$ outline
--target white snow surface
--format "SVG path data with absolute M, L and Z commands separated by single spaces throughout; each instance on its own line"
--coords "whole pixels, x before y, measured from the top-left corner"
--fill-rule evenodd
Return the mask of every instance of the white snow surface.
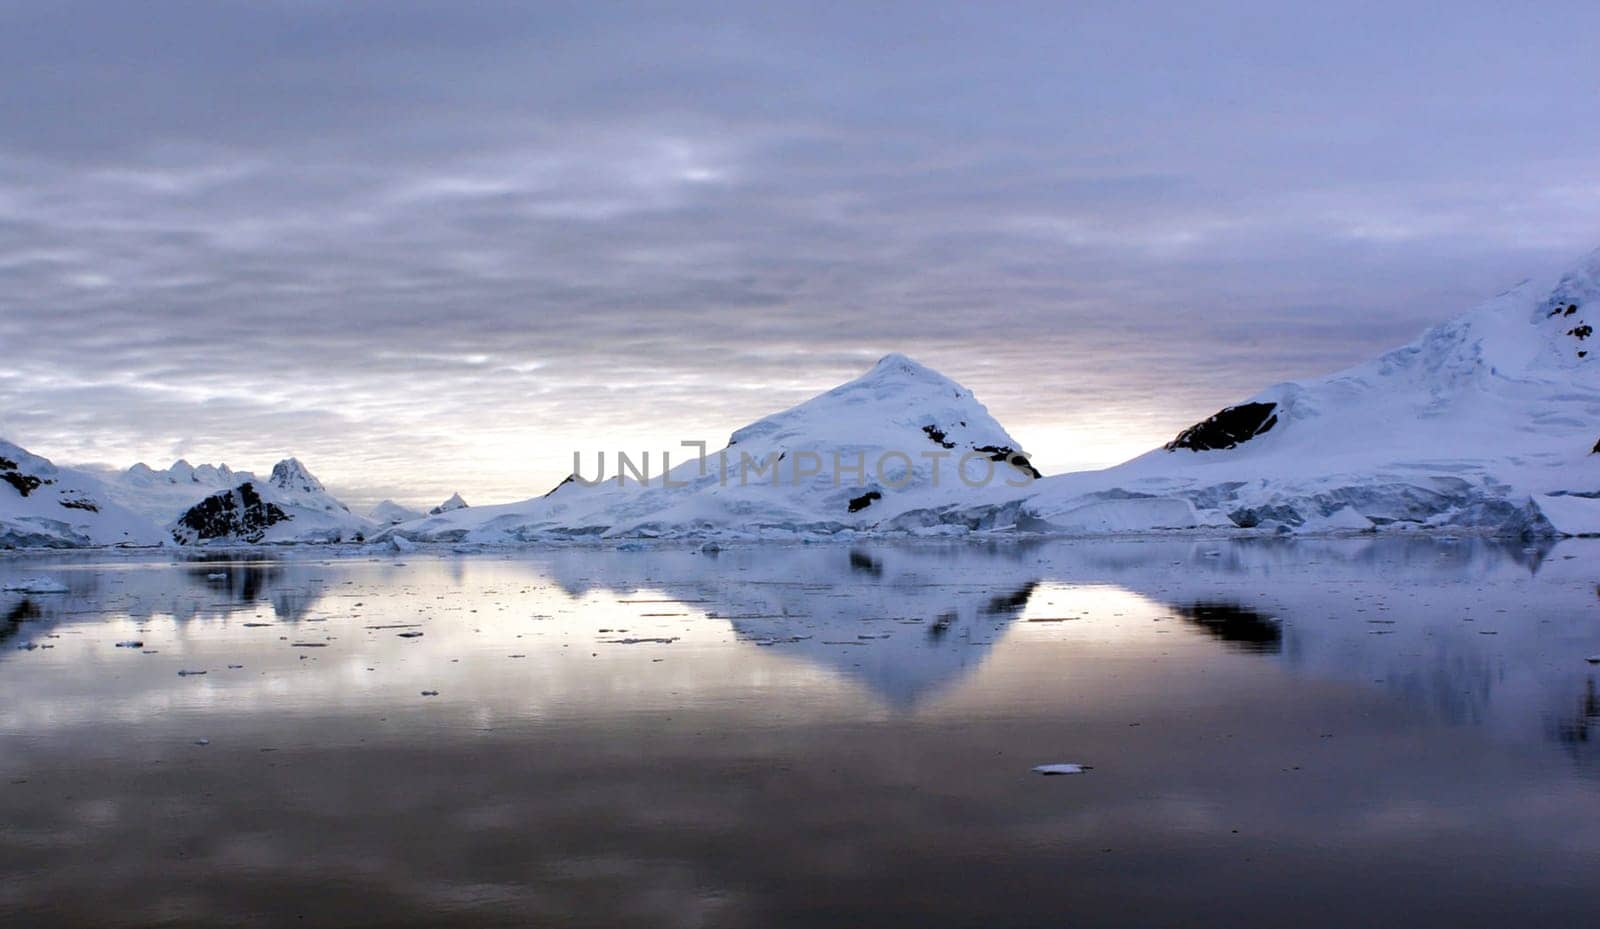
M 428 511 L 428 515 L 438 515 L 445 513 L 468 508 L 469 504 L 463 499 L 459 493 L 453 493 L 451 497 Z
M 420 518 L 425 514 L 420 511 L 404 506 L 391 499 L 385 499 L 374 506 L 367 514 L 368 519 L 381 526 L 394 525 Z
M 75 547 L 161 544 L 165 537 L 155 522 L 116 503 L 102 482 L 86 472 L 59 466 L 12 443 L 0 439 L 0 548 L 46 547 Z
M 166 469 L 156 470 L 141 462 L 124 471 L 102 474 L 102 480 L 113 501 L 160 524 L 168 523 L 205 497 L 248 481 L 257 481 L 256 475 L 248 471 L 235 471 L 226 464 L 196 466 L 180 458 Z

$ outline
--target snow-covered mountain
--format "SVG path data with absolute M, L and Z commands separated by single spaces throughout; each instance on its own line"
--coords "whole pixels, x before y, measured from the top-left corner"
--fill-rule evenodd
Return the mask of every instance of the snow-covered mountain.
M 428 515 L 439 515 L 441 514 L 469 508 L 469 504 L 463 499 L 459 493 L 453 493 L 451 497 L 428 511 Z
M 1370 362 L 1321 379 L 1280 384 L 1185 429 L 1167 445 L 1114 468 L 1027 481 L 1032 472 L 1017 444 L 964 388 L 903 356 L 891 354 L 861 378 L 735 432 L 724 452 L 674 466 L 669 479 L 609 479 L 596 487 L 572 477 L 541 499 L 430 517 L 391 530 L 413 540 L 523 541 L 546 537 L 839 535 L 862 531 L 924 535 L 1006 530 L 1066 534 L 1198 530 L 1313 533 L 1411 529 L 1521 535 L 1600 534 L 1600 366 L 1592 324 L 1600 315 L 1600 251 L 1551 286 L 1522 285 Z M 983 459 L 998 460 L 1009 474 L 981 482 L 959 479 Z M 965 459 L 962 473 L 943 460 L 943 483 L 932 480 L 932 449 Z M 868 463 L 864 477 L 850 468 L 860 452 Z M 778 459 L 772 470 L 750 470 L 769 455 Z
M 135 545 L 160 545 L 164 537 L 157 525 L 151 520 L 118 504 L 99 479 L 82 471 L 61 467 L 10 442 L 0 440 L 0 548 Z
M 1600 319 L 1600 251 L 1551 286 L 1524 284 L 1374 360 L 1328 377 L 1276 385 L 1185 430 L 1164 447 L 1106 471 L 1062 475 L 1039 482 L 1011 507 L 1029 528 L 1071 532 L 1189 524 L 1295 531 L 1426 528 L 1482 531 L 1500 534 L 1590 534 L 1600 532 L 1600 364 L 1591 326 Z M 920 514 L 925 522 L 991 520 L 1005 501 L 988 501 L 957 514 Z
M 186 545 L 213 541 L 242 542 L 330 542 L 362 540 L 379 527 L 374 522 L 351 512 L 345 505 L 332 496 L 298 459 L 290 458 L 276 463 L 267 481 L 250 480 L 205 497 L 181 514 L 169 527 L 173 540 Z
M 424 514 L 420 511 L 406 507 L 390 499 L 385 499 L 373 507 L 367 514 L 367 519 L 380 526 L 389 526 L 421 518 Z
M 545 537 L 614 537 L 716 532 L 765 537 L 871 529 L 896 514 L 969 500 L 975 486 L 1010 484 L 1014 491 L 1038 477 L 1018 444 L 964 387 L 902 355 L 891 353 L 860 378 L 734 432 L 725 448 L 701 458 L 694 448 L 647 459 L 642 453 L 605 469 L 598 454 L 585 465 L 595 470 L 569 478 L 543 497 L 520 503 L 443 512 L 390 530 L 409 539 L 516 541 Z
M 247 471 L 233 471 L 227 464 L 195 466 L 180 458 L 166 469 L 156 470 L 141 462 L 125 470 L 102 475 L 102 479 L 112 499 L 119 504 L 163 525 L 170 522 L 205 497 L 256 479 L 255 475 Z

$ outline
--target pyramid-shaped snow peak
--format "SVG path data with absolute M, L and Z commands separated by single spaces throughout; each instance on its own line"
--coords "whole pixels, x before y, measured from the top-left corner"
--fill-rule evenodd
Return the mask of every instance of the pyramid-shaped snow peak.
M 274 465 L 268 482 L 277 489 L 294 493 L 325 493 L 326 489 L 320 481 L 310 473 L 298 459 L 292 457 L 280 461 Z
M 429 515 L 436 515 L 469 508 L 469 505 L 458 492 L 453 494 L 450 498 L 429 510 Z
M 1038 476 L 1019 445 L 964 386 L 903 355 L 891 353 L 854 380 L 734 431 L 725 448 L 699 456 L 682 448 L 670 450 L 672 472 L 619 473 L 617 465 L 597 473 L 593 456 L 562 487 L 582 487 L 517 504 L 439 513 L 404 532 L 418 538 L 526 539 L 541 535 L 662 535 L 718 533 L 776 535 L 854 531 L 886 526 L 902 512 L 946 507 L 1000 489 L 1026 485 Z

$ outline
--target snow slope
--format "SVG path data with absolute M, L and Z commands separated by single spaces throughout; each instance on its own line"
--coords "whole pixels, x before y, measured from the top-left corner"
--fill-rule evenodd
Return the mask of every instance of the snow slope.
M 365 538 L 379 527 L 375 522 L 353 513 L 294 457 L 276 463 L 267 482 L 249 480 L 200 500 L 168 526 L 174 540 L 187 545 L 212 541 L 233 542 L 299 543 L 353 541 Z
M 1105 471 L 1063 475 L 1038 482 L 1016 508 L 1020 519 L 1034 528 L 1076 530 L 1086 507 L 1125 509 L 1188 504 L 1195 509 L 1195 524 L 1319 532 L 1387 528 L 1455 529 L 1506 534 L 1589 534 L 1600 530 L 1600 365 L 1591 324 L 1600 320 L 1600 251 L 1548 288 L 1526 283 L 1374 360 L 1322 379 L 1277 385 L 1185 431 L 1167 446 Z M 1009 501 L 990 501 L 950 518 L 973 523 Z
M 1036 475 L 1018 445 L 965 388 L 904 356 L 891 353 L 860 378 L 735 431 L 724 449 L 701 458 L 694 449 L 632 462 L 629 470 L 608 456 L 603 479 L 595 456 L 583 463 L 588 472 L 567 480 L 543 497 L 514 504 L 446 511 L 390 530 L 411 540 L 524 541 L 544 537 L 640 537 L 710 533 L 765 537 L 871 529 L 897 513 L 951 504 L 970 497 L 976 484 L 1026 486 Z
M 1276 385 L 1185 430 L 1168 445 L 1113 468 L 1027 481 L 1015 470 L 969 487 L 944 460 L 942 482 L 933 481 L 929 450 L 1015 460 L 1018 445 L 964 388 L 901 355 L 889 355 L 862 378 L 737 431 L 704 472 L 699 462 L 679 463 L 666 483 L 657 475 L 590 486 L 571 478 L 542 499 L 446 514 L 402 525 L 394 531 L 412 540 L 523 541 L 544 537 L 718 535 L 766 537 L 864 532 L 926 535 L 1008 530 L 1063 534 L 1214 530 L 1332 534 L 1382 530 L 1466 531 L 1504 535 L 1600 534 L 1600 367 L 1592 325 L 1600 316 L 1600 251 L 1551 286 L 1524 284 L 1374 360 L 1325 378 Z M 752 480 L 741 459 L 777 455 L 776 480 Z M 883 474 L 870 465 L 863 481 L 839 466 L 835 454 L 850 462 L 859 453 L 890 466 Z
M 404 506 L 391 499 L 385 499 L 373 507 L 367 514 L 367 518 L 374 523 L 381 526 L 394 525 L 420 518 L 425 514 L 421 512 Z
M 440 515 L 440 514 L 468 508 L 469 504 L 463 499 L 459 493 L 453 493 L 451 497 L 428 511 L 429 515 Z
M 141 461 L 124 471 L 103 475 L 102 480 L 111 498 L 120 505 L 139 513 L 159 524 L 167 524 L 205 497 L 256 479 L 255 475 L 247 471 L 233 471 L 227 464 L 195 466 L 180 458 L 164 470 L 152 469 Z
M 116 503 L 103 484 L 93 476 L 78 470 L 60 467 L 9 442 L 0 439 L 0 548 L 105 546 L 118 545 L 158 545 L 165 539 L 155 522 Z

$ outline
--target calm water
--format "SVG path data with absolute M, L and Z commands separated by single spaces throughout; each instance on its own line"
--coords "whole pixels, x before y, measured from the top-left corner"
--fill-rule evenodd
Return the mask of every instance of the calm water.
M 1111 542 L 989 547 L 769 547 L 721 551 L 560 551 L 199 562 L 99 557 L 0 560 L 0 581 L 55 579 L 67 593 L 0 593 L 0 926 L 639 926 L 1576 926 L 1593 920 L 1600 883 L 1600 664 L 1600 545 L 1570 542 L 1551 548 L 1401 540 L 1327 543 Z M 1040 777 L 1031 767 L 1064 761 L 1093 766 L 1080 776 Z

